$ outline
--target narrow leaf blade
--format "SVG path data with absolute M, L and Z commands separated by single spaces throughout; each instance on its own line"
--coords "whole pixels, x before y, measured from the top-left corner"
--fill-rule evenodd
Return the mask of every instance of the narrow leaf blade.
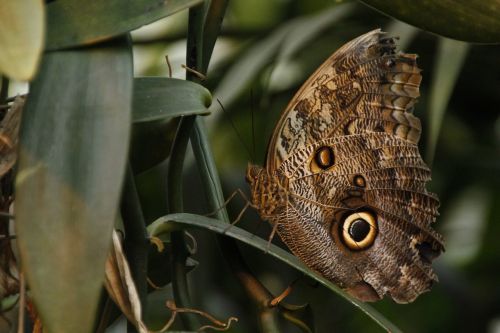
M 235 226 L 228 228 L 228 224 L 219 220 L 198 215 L 182 213 L 165 216 L 152 223 L 148 228 L 150 235 L 158 235 L 165 232 L 170 232 L 175 229 L 177 224 L 206 229 L 233 238 L 263 251 L 302 272 L 315 280 L 342 297 L 360 309 L 380 326 L 390 332 L 401 332 L 398 328 L 381 314 L 369 305 L 353 298 L 334 284 L 311 270 L 290 253 L 272 244 L 268 247 L 268 242 L 246 231 Z
M 429 130 L 426 161 L 431 165 L 432 163 L 444 115 L 457 80 L 464 64 L 470 45 L 466 43 L 444 38 L 441 38 L 438 45 L 437 58 L 432 77 L 430 90 L 429 105 Z

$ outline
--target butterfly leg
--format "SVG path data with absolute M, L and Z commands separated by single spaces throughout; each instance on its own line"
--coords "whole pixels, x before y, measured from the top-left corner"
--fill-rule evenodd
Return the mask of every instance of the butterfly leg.
M 265 253 L 267 253 L 269 252 L 270 246 L 275 235 L 277 231 L 278 223 L 274 223 L 273 228 L 270 235 L 268 239 L 268 243 L 267 244 Z
M 217 208 L 216 210 L 206 214 L 203 215 L 208 217 L 214 215 L 218 212 L 227 206 L 230 201 L 234 199 L 234 198 L 238 193 L 242 197 L 245 202 L 250 203 L 250 201 L 245 194 L 241 189 L 236 189 L 238 190 L 235 190 L 221 206 L 222 207 Z
M 241 218 L 246 210 L 251 206 L 251 204 L 248 200 L 245 205 L 238 215 L 236 219 L 230 223 L 230 225 L 224 229 L 223 234 L 224 234 L 232 227 L 238 223 L 241 219 Z

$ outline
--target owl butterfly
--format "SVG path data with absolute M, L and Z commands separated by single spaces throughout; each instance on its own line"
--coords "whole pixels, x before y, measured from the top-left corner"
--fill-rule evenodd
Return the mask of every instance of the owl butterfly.
M 444 250 L 442 237 L 430 227 L 438 214 L 439 198 L 426 190 L 425 184 L 430 178 L 430 170 L 421 158 L 417 145 L 421 131 L 420 121 L 411 113 L 419 93 L 420 71 L 416 63 L 416 55 L 395 52 L 395 40 L 379 30 L 375 30 L 359 37 L 341 47 L 302 86 L 281 116 L 270 141 L 265 167 L 249 165 L 246 176 L 251 188 L 252 202 L 263 219 L 269 220 L 285 244 L 308 266 L 362 301 L 376 301 L 387 295 L 399 303 L 411 302 L 420 294 L 429 290 L 436 278 L 430 263 Z

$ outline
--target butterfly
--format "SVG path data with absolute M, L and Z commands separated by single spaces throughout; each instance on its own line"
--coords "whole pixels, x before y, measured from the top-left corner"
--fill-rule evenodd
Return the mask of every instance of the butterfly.
M 399 303 L 408 303 L 430 288 L 437 278 L 430 264 L 444 249 L 443 237 L 431 227 L 438 214 L 439 200 L 435 194 L 427 191 L 426 184 L 431 178 L 430 170 L 421 157 L 417 146 L 421 132 L 420 120 L 413 115 L 413 107 L 418 97 L 421 78 L 415 55 L 396 52 L 395 40 L 380 30 L 374 30 L 359 37 L 344 45 L 324 62 L 301 87 L 282 114 L 270 140 L 265 167 L 249 164 L 245 177 L 251 188 L 251 200 L 262 219 L 269 221 L 277 233 L 290 250 L 310 268 L 338 285 L 354 297 L 363 301 L 375 301 L 387 296 Z

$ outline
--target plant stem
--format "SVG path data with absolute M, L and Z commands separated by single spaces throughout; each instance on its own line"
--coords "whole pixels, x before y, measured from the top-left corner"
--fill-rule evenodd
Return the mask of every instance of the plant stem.
M 183 212 L 182 189 L 182 173 L 185 154 L 190 134 L 195 119 L 195 115 L 181 118 L 171 152 L 167 176 L 168 204 L 168 209 L 170 213 L 179 212 Z M 171 259 L 172 277 L 172 285 L 176 307 L 187 307 L 191 308 L 189 298 L 186 267 L 186 261 L 188 253 L 184 239 L 184 231 L 175 231 L 171 233 L 172 253 Z M 196 318 L 185 314 L 179 314 L 184 324 L 188 330 L 194 331 L 200 326 Z
M 218 240 L 222 251 L 221 251 L 229 266 L 242 285 L 249 296 L 257 307 L 259 318 L 259 322 L 263 332 L 270 333 L 275 332 L 279 332 L 277 321 L 277 309 L 268 306 L 273 297 L 271 294 L 260 282 L 253 274 L 245 263 L 237 245 L 234 240 L 223 236 L 218 236 Z M 204 129 L 202 120 L 198 118 L 195 123 L 194 129 L 191 138 L 194 154 L 198 164 L 204 188 L 209 192 L 206 193 L 209 209 L 215 212 L 216 218 L 229 223 L 228 215 L 225 208 L 220 209 L 224 204 L 224 198 L 219 178 Z
M 196 116 L 189 116 L 181 118 L 171 152 L 167 176 L 168 200 L 168 209 L 170 213 L 179 212 L 183 212 L 182 192 L 182 173 L 185 154 L 190 135 Z M 186 261 L 188 253 L 184 239 L 184 231 L 175 231 L 171 233 L 172 253 L 171 261 L 172 275 L 172 283 L 175 302 L 177 307 L 193 308 L 190 305 L 186 266 Z M 199 69 L 198 65 L 202 63 L 202 47 L 203 29 L 205 9 L 206 8 L 202 5 L 189 8 L 189 15 L 186 62 L 188 67 L 195 70 Z M 197 318 L 181 313 L 180 316 L 186 328 L 193 331 L 200 327 Z M 186 79 L 197 82 L 200 79 L 190 71 L 186 71 Z
M 142 318 L 146 312 L 147 300 L 147 264 L 148 248 L 149 244 L 147 238 L 148 236 L 142 211 L 130 163 L 128 163 L 126 172 L 121 204 L 121 213 L 124 225 L 125 233 L 126 237 L 124 243 L 124 248 L 129 264 L 130 268 L 142 306 Z

